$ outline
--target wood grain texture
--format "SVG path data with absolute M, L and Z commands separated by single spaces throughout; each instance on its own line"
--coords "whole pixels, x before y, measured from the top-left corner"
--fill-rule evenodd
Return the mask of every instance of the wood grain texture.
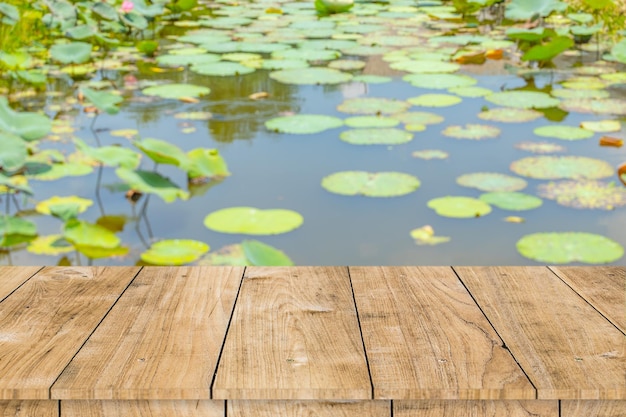
M 140 273 L 78 355 L 72 361 L 52 388 L 52 398 L 63 399 L 211 399 L 210 387 L 221 348 L 243 274 L 244 267 L 146 267 Z
M 39 401 L 19 400 L 15 400 L 11 401 L 0 401 L 0 417 L 59 417 L 58 408 L 58 401 L 49 401 L 43 400 Z
M 160 401 L 156 400 L 148 401 L 122 401 L 108 400 L 104 401 L 92 400 L 81 401 L 79 400 L 63 400 L 61 403 L 61 417 L 225 417 L 225 406 L 224 401 L 198 400 L 194 401 Z
M 626 399 L 626 353 L 625 336 L 546 267 L 454 267 L 458 274 L 537 389 L 538 399 Z
M 227 413 L 228 417 L 390 417 L 391 413 L 390 401 L 351 401 L 347 400 L 343 401 L 297 401 L 299 400 L 285 401 L 245 400 L 235 400 L 231 401 L 227 401 Z
M 504 398 L 535 399 L 535 390 L 477 306 L 450 267 L 350 267 L 350 273 L 374 387 L 374 399 L 499 399 Z
M 581 296 L 624 333 L 626 333 L 626 267 L 605 267 L 601 266 L 591 267 L 560 267 L 550 267 L 557 275 L 577 292 Z
M 247 268 L 213 389 L 213 398 L 220 399 L 370 399 L 371 386 L 348 275 L 346 267 L 253 267 Z
M 0 302 L 3 300 L 17 288 L 34 275 L 42 267 L 24 267 L 4 266 L 0 266 Z
M 409 401 L 403 400 L 393 402 L 394 412 L 394 417 L 559 417 L 559 412 L 558 401 L 537 400 L 515 401 L 510 400 L 494 401 L 447 401 L 437 400 Z
M 46 267 L 0 304 L 0 399 L 48 399 L 50 387 L 139 270 L 139 267 Z
M 561 417 L 622 417 L 626 416 L 626 401 L 597 401 L 579 400 L 575 401 L 571 400 L 566 400 L 561 402 Z

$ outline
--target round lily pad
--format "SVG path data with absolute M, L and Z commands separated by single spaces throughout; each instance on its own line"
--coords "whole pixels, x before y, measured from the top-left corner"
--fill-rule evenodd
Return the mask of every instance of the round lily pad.
M 421 184 L 418 178 L 408 174 L 397 172 L 377 172 L 355 171 L 345 171 L 332 174 L 323 178 L 321 183 L 322 187 L 328 191 L 336 194 L 353 196 L 360 195 L 371 197 L 390 197 L 406 195 L 418 189 Z
M 313 68 L 295 69 L 282 70 L 269 73 L 269 77 L 277 81 L 287 84 L 306 85 L 329 84 L 340 84 L 351 80 L 352 76 L 351 74 L 328 68 L 322 68 L 317 67 Z
M 93 204 L 92 200 L 74 196 L 66 196 L 62 197 L 58 196 L 54 196 L 40 202 L 36 205 L 35 210 L 39 213 L 56 216 L 65 221 L 71 218 L 75 217 L 79 214 L 84 212 Z
M 334 69 L 347 71 L 358 70 L 363 69 L 366 65 L 366 63 L 362 61 L 354 60 L 342 59 L 344 60 L 338 60 L 332 61 L 328 63 L 328 67 Z
M 626 115 L 626 100 L 614 98 L 612 99 L 607 98 L 605 99 L 592 99 L 585 98 L 581 99 L 568 99 L 561 102 L 560 107 L 561 109 L 572 112 L 605 114 Z
M 274 209 L 264 210 L 252 207 L 232 207 L 213 212 L 206 216 L 204 220 L 204 225 L 211 230 L 222 233 L 260 235 L 270 235 L 286 233 L 295 229 L 301 226 L 303 222 L 303 217 L 295 211 L 282 209 Z
M 448 89 L 458 87 L 464 87 L 476 85 L 477 80 L 466 75 L 456 74 L 410 74 L 403 77 L 403 80 L 418 88 L 439 89 Z
M 170 240 L 162 240 L 151 245 L 151 247 L 140 255 L 141 259 L 145 262 L 155 265 L 181 265 L 196 261 L 205 253 L 209 251 L 209 247 L 206 243 L 194 240 L 182 239 L 174 239 Z
M 551 95 L 558 98 L 567 99 L 572 99 L 585 98 L 589 99 L 610 98 L 610 93 L 605 90 L 583 90 L 561 89 L 556 89 L 551 91 Z
M 578 140 L 587 139 L 594 136 L 594 132 L 584 129 L 576 127 L 561 125 L 549 125 L 536 128 L 533 132 L 538 136 L 547 137 L 564 140 Z
M 271 56 L 274 59 L 288 59 L 310 61 L 327 61 L 334 60 L 340 57 L 341 53 L 337 51 L 326 49 L 303 49 L 300 48 L 296 49 L 288 49 L 274 52 Z
M 286 59 L 268 59 L 260 61 L 260 68 L 271 70 L 282 70 L 291 69 L 306 68 L 310 66 L 306 61 L 302 60 Z
M 30 242 L 27 248 L 28 252 L 40 255 L 57 255 L 71 252 L 75 250 L 74 246 L 66 240 L 60 235 L 54 234 L 56 235 L 39 236 Z
M 389 114 L 403 112 L 411 106 L 408 102 L 393 99 L 368 97 L 366 98 L 357 98 L 347 99 L 337 107 L 337 110 L 342 112 L 354 114 Z
M 283 133 L 300 134 L 312 134 L 339 127 L 343 125 L 343 121 L 339 118 L 325 115 L 303 114 L 298 115 L 279 117 L 271 119 L 265 122 L 266 128 L 272 131 Z
M 392 117 L 380 116 L 354 116 L 354 117 L 345 118 L 344 122 L 347 126 L 355 128 L 380 128 L 393 127 L 399 124 L 401 122 L 397 119 Z
M 457 184 L 467 187 L 475 188 L 484 191 L 492 192 L 517 191 L 523 189 L 527 186 L 527 182 L 523 179 L 499 173 L 480 172 L 461 175 L 456 180 Z
M 594 132 L 603 133 L 617 132 L 621 130 L 622 127 L 620 121 L 616 120 L 601 120 L 599 121 L 584 121 L 580 123 L 581 128 Z
M 357 145 L 392 145 L 403 144 L 409 142 L 413 139 L 413 134 L 403 130 L 392 128 L 365 128 L 361 129 L 353 129 L 345 131 L 340 134 L 340 138 L 342 141 Z
M 491 211 L 491 207 L 487 203 L 475 198 L 460 196 L 447 196 L 430 200 L 427 204 L 429 208 L 433 209 L 439 215 L 444 217 L 459 218 L 469 218 L 480 217 L 489 214 Z
M 493 138 L 497 138 L 500 134 L 500 129 L 493 126 L 474 124 L 467 124 L 464 126 L 454 125 L 448 127 L 441 132 L 443 135 L 459 139 L 480 140 Z
M 246 66 L 236 62 L 212 62 L 214 63 L 209 63 L 194 65 L 189 70 L 202 75 L 213 76 L 220 76 L 224 77 L 229 76 L 243 75 L 251 73 L 255 71 L 253 67 Z
M 254 53 L 242 52 L 234 52 L 230 53 L 222 54 L 221 59 L 227 61 L 240 62 L 253 61 L 257 61 L 262 59 L 262 55 Z
M 563 152 L 567 149 L 560 145 L 547 142 L 536 142 L 526 141 L 524 142 L 520 142 L 515 145 L 515 148 L 534 153 L 541 154 L 547 154 L 552 153 Z
M 478 117 L 484 120 L 494 121 L 508 123 L 520 123 L 532 121 L 537 119 L 543 117 L 543 114 L 535 110 L 515 108 L 497 108 L 484 111 L 478 114 Z
M 433 159 L 444 159 L 448 158 L 449 154 L 447 152 L 440 150 L 423 150 L 419 151 L 416 151 L 412 152 L 411 156 L 417 158 L 428 160 Z
M 615 173 L 613 167 L 605 161 L 592 158 L 576 156 L 563 156 L 559 157 L 549 156 L 538 156 L 534 157 L 528 157 L 515 161 L 510 165 L 510 169 L 519 175 L 531 178 L 542 179 L 598 179 L 612 176 Z
M 401 113 L 393 114 L 392 117 L 398 119 L 403 123 L 407 125 L 423 125 L 438 124 L 444 121 L 444 117 L 434 113 L 424 112 L 405 112 Z
M 529 91 L 504 91 L 485 96 L 485 99 L 490 102 L 503 106 L 526 109 L 537 108 L 548 108 L 558 106 L 561 101 L 545 93 Z
M 433 61 L 425 60 L 403 60 L 391 63 L 390 68 L 400 71 L 408 72 L 414 74 L 437 74 L 452 73 L 457 71 L 460 69 L 460 65 L 455 63 L 439 61 L 437 60 Z
M 455 105 L 460 103 L 462 100 L 461 98 L 453 95 L 441 94 L 425 94 L 407 99 L 408 102 L 415 106 L 430 107 L 446 107 Z
M 355 76 L 352 80 L 354 82 L 360 82 L 368 84 L 378 84 L 387 83 L 392 81 L 391 77 L 380 76 L 374 75 L 357 75 L 359 76 Z
M 580 208 L 611 210 L 617 207 L 626 206 L 626 188 L 615 184 L 592 180 L 583 180 L 571 181 L 566 181 L 550 182 L 546 184 L 542 184 L 538 186 L 538 194 L 543 197 L 554 200 L 559 204 L 567 207 Z
M 456 87 L 448 89 L 448 92 L 462 97 L 473 98 L 483 97 L 493 93 L 493 91 L 489 89 L 483 87 L 471 86 L 465 87 Z
M 284 252 L 271 246 L 255 240 L 245 240 L 240 244 L 228 245 L 203 257 L 197 264 L 204 265 L 241 266 L 251 265 L 260 266 L 292 266 L 293 262 Z
M 481 200 L 491 205 L 505 210 L 522 211 L 534 209 L 540 207 L 544 202 L 539 198 L 528 194 L 517 192 L 492 192 L 483 194 L 479 198 Z
M 559 264 L 574 262 L 579 262 L 591 264 L 601 264 L 613 262 L 618 260 L 624 255 L 624 248 L 617 242 L 601 235 L 579 232 L 537 233 L 524 236 L 516 244 L 517 249 L 522 256 L 542 263 Z
M 167 84 L 165 85 L 160 85 L 146 88 L 142 90 L 142 94 L 150 96 L 157 96 L 162 98 L 175 99 L 179 99 L 185 97 L 197 97 L 208 94 L 212 91 L 207 87 L 198 86 L 189 84 Z

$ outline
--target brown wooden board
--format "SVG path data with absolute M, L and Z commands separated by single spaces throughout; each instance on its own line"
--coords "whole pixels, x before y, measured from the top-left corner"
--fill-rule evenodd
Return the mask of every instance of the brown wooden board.
M 51 392 L 53 398 L 66 399 L 210 399 L 210 387 L 243 273 L 244 267 L 145 267 L 129 287 L 113 309 L 54 385 Z
M 537 389 L 538 399 L 626 399 L 626 358 L 624 335 L 546 267 L 454 267 L 458 274 Z
M 517 401 L 508 400 L 496 401 L 456 401 L 434 400 L 412 401 L 400 400 L 402 401 L 393 401 L 394 417 L 559 417 L 559 412 L 558 401 L 535 400 Z
M 626 416 L 626 401 L 599 401 L 579 400 L 575 401 L 571 400 L 561 401 L 561 417 L 622 417 Z
M 39 401 L 19 400 L 15 400 L 11 401 L 0 401 L 0 417 L 59 417 L 58 408 L 58 401 L 50 401 L 43 400 Z
M 48 399 L 50 387 L 140 269 L 136 267 L 46 267 L 0 304 L 0 334 L 4 336 L 0 342 L 0 399 Z
M 556 274 L 624 333 L 626 333 L 626 267 L 605 267 L 601 266 L 589 267 L 560 267 L 550 267 Z
M 319 417 L 391 417 L 390 401 L 300 401 L 294 400 L 290 401 L 238 400 L 227 401 L 227 413 L 228 417 Z
M 504 398 L 533 399 L 537 393 L 480 310 L 450 267 L 350 267 L 350 273 L 374 387 L 374 398 L 393 399 L 496 399 Z
M 16 289 L 35 274 L 42 267 L 26 267 L 4 266 L 0 266 L 0 302 L 3 300 Z
M 213 390 L 213 398 L 220 399 L 370 399 L 371 386 L 347 271 L 346 267 L 252 267 L 247 269 L 226 341 Z
M 127 401 L 109 400 L 100 401 L 96 400 L 88 400 L 84 401 L 76 400 L 63 400 L 61 403 L 61 417 L 225 417 L 225 405 L 223 401 L 200 400 L 192 401 L 188 400 L 184 401 L 178 400 Z

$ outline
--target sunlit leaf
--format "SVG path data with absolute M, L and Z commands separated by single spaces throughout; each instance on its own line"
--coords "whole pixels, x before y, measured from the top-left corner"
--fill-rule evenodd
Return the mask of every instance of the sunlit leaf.
M 27 148 L 26 144 L 22 138 L 10 133 L 0 131 L 0 143 L 2 146 L 2 151 L 0 151 L 0 168 L 6 171 L 15 171 L 22 167 L 26 161 L 27 155 Z
M 0 130 L 19 136 L 28 141 L 40 139 L 49 133 L 52 127 L 51 121 L 44 115 L 36 113 L 26 112 L 17 112 L 10 108 L 6 97 L 0 96 Z
M 82 198 L 75 196 L 66 196 L 62 197 L 58 196 L 54 196 L 40 202 L 35 206 L 35 210 L 40 213 L 54 216 L 59 218 L 64 221 L 77 217 L 77 215 L 84 212 L 93 204 L 92 200 Z
M 322 187 L 331 192 L 336 194 L 353 196 L 360 195 L 371 197 L 394 197 L 408 194 L 418 189 L 421 184 L 418 178 L 411 175 L 399 172 L 377 172 L 355 171 L 345 171 L 332 174 L 323 178 L 321 183 Z
M 69 43 L 52 45 L 49 50 L 51 57 L 56 60 L 64 64 L 81 64 L 87 62 L 90 57 L 92 49 L 92 45 L 84 42 L 73 42 Z
M 134 171 L 127 168 L 118 168 L 115 172 L 119 178 L 123 180 L 132 189 L 142 193 L 155 194 L 162 198 L 165 202 L 172 202 L 178 198 L 186 201 L 189 197 L 189 193 L 181 189 L 168 179 L 155 172 L 136 170 Z
M 104 227 L 98 225 L 75 219 L 68 220 L 63 228 L 63 237 L 75 245 L 80 245 L 107 248 L 115 248 L 119 246 L 120 242 L 120 238 Z
M 178 166 L 184 169 L 190 165 L 190 161 L 188 155 L 183 152 L 179 147 L 163 140 L 151 138 L 146 138 L 132 143 L 155 162 L 161 164 L 165 164 Z
M 517 249 L 522 256 L 542 263 L 557 264 L 563 264 L 573 262 L 579 262 L 591 264 L 601 264 L 613 262 L 618 260 L 624 255 L 624 248 L 618 243 L 606 237 L 596 234 L 577 232 L 565 232 L 563 233 L 536 233 L 524 236 L 516 244 Z
M 429 225 L 427 225 L 422 227 L 414 229 L 410 232 L 411 237 L 415 240 L 416 244 L 421 245 L 435 245 L 448 242 L 452 238 L 445 236 L 435 236 L 433 228 Z
M 489 204 L 505 210 L 520 211 L 535 209 L 539 207 L 544 203 L 541 199 L 528 194 L 517 192 L 491 192 L 480 195 L 479 199 Z
M 618 207 L 626 206 L 626 188 L 610 183 L 592 180 L 578 180 L 576 181 L 568 181 L 550 182 L 546 184 L 540 184 L 538 187 L 538 194 L 542 197 L 554 200 L 559 204 L 564 206 L 582 209 L 595 209 L 612 210 Z
M 428 207 L 434 210 L 439 215 L 444 217 L 459 218 L 469 218 L 480 217 L 489 214 L 491 211 L 491 207 L 486 203 L 478 199 L 461 196 L 448 196 L 432 199 L 427 203 Z
M 206 243 L 194 240 L 184 239 L 173 239 L 171 240 L 163 240 L 152 244 L 150 248 L 141 254 L 141 259 L 145 262 L 155 265 L 181 265 L 193 262 L 200 258 L 202 255 L 209 251 L 210 247 Z
M 45 236 L 40 236 L 31 241 L 27 249 L 29 252 L 40 255 L 57 255 L 74 251 L 74 246 L 66 240 L 64 239 L 62 235 L 49 235 Z
M 312 134 L 339 127 L 343 125 L 343 121 L 336 117 L 324 115 L 308 114 L 297 114 L 299 115 L 276 117 L 265 122 L 266 128 L 272 131 L 283 133 L 298 134 Z
M 219 178 L 231 175 L 225 161 L 217 149 L 196 148 L 188 152 L 187 154 L 191 162 L 187 171 L 189 178 Z
M 259 235 L 270 235 L 286 233 L 295 229 L 301 226 L 303 222 L 303 217 L 295 211 L 282 209 L 272 209 L 264 210 L 251 207 L 230 207 L 232 208 L 222 209 L 211 213 L 205 217 L 204 222 L 205 226 L 211 230 L 223 233 Z
M 523 158 L 513 162 L 510 166 L 511 170 L 519 175 L 531 178 L 542 179 L 596 179 L 605 178 L 613 175 L 614 171 L 613 167 L 605 161 L 592 158 L 576 156 L 563 156 L 559 157 L 549 156 L 538 156 Z

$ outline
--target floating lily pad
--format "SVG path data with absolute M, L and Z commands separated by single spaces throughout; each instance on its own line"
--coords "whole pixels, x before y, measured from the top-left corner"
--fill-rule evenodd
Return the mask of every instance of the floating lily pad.
M 598 179 L 612 176 L 615 173 L 613 167 L 605 161 L 592 158 L 576 156 L 563 156 L 559 157 L 547 156 L 538 156 L 536 157 L 527 157 L 513 162 L 510 167 L 512 171 L 522 176 L 539 179 Z
M 37 236 L 37 228 L 35 224 L 29 220 L 14 216 L 4 215 L 0 215 L 0 236 L 14 235 L 25 236 Z M 0 246 L 8 246 L 10 245 L 2 244 Z
M 172 84 L 160 85 L 146 88 L 142 90 L 142 94 L 150 96 L 156 96 L 169 99 L 177 99 L 189 97 L 199 97 L 210 93 L 211 90 L 207 87 L 198 86 L 189 84 L 182 84 L 176 83 Z
M 493 93 L 493 91 L 489 89 L 483 87 L 471 86 L 465 87 L 459 87 L 449 88 L 447 92 L 463 97 L 474 98 L 483 97 Z
M 306 68 L 310 66 L 306 61 L 302 60 L 288 59 L 267 59 L 260 62 L 260 68 L 271 70 L 282 70 L 293 69 Z
M 55 234 L 55 235 L 40 236 L 31 241 L 27 248 L 28 252 L 40 255 L 57 255 L 74 251 L 74 246 L 66 240 L 60 235 Z
M 157 57 L 156 61 L 159 65 L 164 66 L 174 67 L 206 64 L 220 61 L 220 56 L 215 54 L 202 53 L 200 54 L 182 55 L 172 54 L 162 55 Z
M 491 211 L 491 207 L 486 203 L 478 199 L 460 196 L 448 196 L 444 197 L 432 199 L 427 203 L 428 207 L 436 211 L 437 214 L 444 217 L 459 218 L 469 218 L 480 217 L 489 214 Z
M 29 112 L 15 112 L 9 105 L 6 97 L 0 96 L 0 130 L 19 136 L 28 141 L 37 140 L 47 135 L 50 131 L 52 127 L 51 121 L 45 115 Z
M 538 136 L 554 138 L 564 140 L 581 140 L 590 138 L 594 136 L 594 132 L 584 129 L 576 127 L 561 125 L 549 125 L 536 128 L 533 132 Z
M 362 45 L 349 48 L 342 48 L 341 51 L 344 55 L 359 56 L 372 56 L 381 55 L 392 50 L 388 47 L 382 46 L 375 46 Z
M 504 210 L 521 211 L 529 210 L 537 208 L 541 206 L 544 202 L 539 198 L 528 194 L 517 192 L 491 192 L 480 195 L 480 200 Z
M 566 148 L 560 145 L 547 142 L 533 142 L 528 141 L 524 142 L 516 143 L 515 147 L 522 150 L 534 153 L 541 154 L 547 154 L 552 153 L 565 152 Z
M 352 80 L 352 75 L 351 74 L 328 68 L 317 68 L 291 69 L 272 72 L 268 76 L 277 81 L 287 84 L 306 85 L 329 84 L 339 84 Z
M 117 105 L 123 101 L 123 97 L 109 92 L 102 92 L 90 89 L 91 88 L 81 88 L 81 91 L 87 99 L 93 105 L 99 110 L 111 115 L 115 115 L 119 112 L 119 108 Z
M 563 232 L 561 233 L 536 233 L 524 236 L 516 244 L 517 249 L 522 256 L 542 263 L 559 264 L 574 262 L 579 262 L 591 264 L 602 264 L 617 261 L 624 255 L 624 249 L 620 244 L 606 237 L 596 234 L 577 232 Z
M 31 171 L 28 162 L 25 167 L 27 167 L 26 176 L 32 179 L 44 181 L 52 181 L 71 176 L 82 176 L 87 175 L 93 172 L 93 168 L 90 166 L 78 163 L 54 163 L 50 165 L 44 164 L 36 164 L 35 170 Z
M 620 121 L 616 120 L 601 120 L 599 121 L 584 121 L 580 123 L 581 128 L 594 132 L 603 133 L 617 132 L 621 130 L 622 127 Z
M 403 130 L 392 128 L 364 128 L 360 129 L 353 129 L 345 131 L 340 134 L 340 139 L 345 142 L 357 145 L 392 145 L 403 144 L 409 142 L 413 139 L 413 134 Z
M 20 137 L 7 132 L 0 131 L 0 142 L 2 145 L 2 150 L 0 153 L 0 168 L 7 171 L 15 171 L 22 167 L 26 161 L 28 153 L 27 150 L 26 142 Z
M 344 120 L 345 125 L 355 128 L 380 128 L 393 127 L 399 124 L 401 122 L 397 119 L 392 117 L 380 116 L 356 116 L 350 117 Z
M 242 75 L 253 73 L 255 69 L 249 66 L 246 66 L 236 62 L 215 62 L 211 63 L 197 64 L 190 67 L 191 71 L 202 75 L 213 76 L 219 76 L 224 77 Z
M 140 256 L 143 261 L 153 265 L 184 265 L 196 261 L 204 254 L 209 251 L 210 247 L 206 243 L 194 240 L 184 239 L 173 239 L 169 240 L 163 240 L 152 244 L 150 248 L 141 254 Z
M 461 98 L 456 96 L 444 94 L 425 94 L 407 99 L 409 103 L 415 106 L 430 107 L 445 107 L 452 106 L 458 104 L 462 102 Z
M 392 197 L 406 195 L 418 189 L 421 184 L 418 178 L 408 174 L 397 172 L 377 172 L 355 171 L 345 171 L 332 174 L 323 178 L 321 184 L 323 188 L 332 193 L 352 196 L 357 195 L 361 195 L 369 197 Z
M 595 209 L 612 210 L 617 207 L 626 206 L 626 188 L 618 186 L 614 183 L 607 183 L 599 181 L 589 180 L 580 180 L 576 181 L 566 181 L 552 182 L 538 186 L 538 194 L 543 197 L 556 201 L 558 204 L 569 207 L 585 209 Z
M 560 100 L 556 99 L 545 93 L 529 91 L 504 91 L 485 96 L 485 99 L 490 102 L 503 106 L 515 108 L 528 109 L 534 108 L 539 109 L 554 107 L 559 105 Z
M 151 138 L 146 138 L 139 141 L 135 141 L 133 144 L 142 151 L 156 163 L 173 165 L 185 168 L 189 165 L 189 158 L 182 150 L 175 145 L 163 140 Z
M 389 114 L 402 112 L 408 109 L 411 105 L 407 102 L 393 99 L 370 97 L 358 98 L 347 99 L 337 107 L 337 110 L 342 112 L 354 114 Z
M 560 107 L 561 109 L 572 112 L 605 114 L 626 115 L 626 100 L 614 98 L 610 99 L 609 98 L 603 99 L 592 99 L 585 98 L 581 99 L 568 99 L 561 102 Z
M 401 113 L 393 114 L 392 117 L 398 119 L 403 123 L 407 125 L 423 125 L 438 124 L 444 121 L 444 117 L 437 114 L 426 112 L 405 112 Z
M 354 82 L 360 82 L 368 84 L 378 84 L 387 83 L 392 81 L 391 77 L 380 76 L 374 75 L 357 75 L 359 76 L 355 76 L 352 80 Z
M 90 147 L 81 140 L 79 139 L 75 139 L 76 146 L 84 155 L 95 160 L 101 164 L 104 165 L 116 167 L 124 167 L 134 169 L 139 165 L 141 155 L 133 150 L 119 146 L 103 146 L 96 148 Z
M 143 193 L 150 193 L 155 194 L 162 198 L 165 202 L 172 202 L 178 198 L 186 201 L 189 197 L 189 193 L 183 190 L 166 178 L 157 173 L 148 171 L 136 170 L 131 170 L 127 168 L 118 168 L 115 172 L 119 178 L 123 180 L 133 190 Z
M 551 91 L 551 95 L 558 98 L 569 99 L 590 99 L 609 98 L 611 94 L 607 91 L 603 90 L 576 90 L 568 89 L 562 88 L 564 89 L 555 89 Z
M 341 53 L 337 51 L 325 49 L 287 49 L 272 53 L 271 57 L 274 59 L 287 59 L 309 61 L 327 61 L 334 60 L 340 57 Z
M 391 63 L 390 68 L 400 71 L 408 72 L 414 74 L 437 74 L 452 73 L 457 71 L 460 69 L 460 65 L 455 63 L 439 61 L 419 60 L 403 60 Z
M 299 115 L 279 117 L 271 119 L 265 122 L 266 128 L 272 131 L 283 133 L 298 134 L 312 134 L 339 127 L 343 125 L 343 121 L 339 118 L 325 115 L 305 114 L 299 114 Z
M 428 225 L 422 227 L 411 230 L 410 234 L 413 239 L 415 239 L 416 244 L 421 245 L 435 245 L 448 242 L 452 238 L 445 236 L 436 236 L 432 227 Z
M 52 58 L 64 64 L 81 64 L 89 60 L 93 46 L 89 43 L 83 42 L 71 42 L 64 44 L 55 44 L 50 47 L 49 51 Z
M 244 240 L 241 244 L 229 245 L 207 255 L 198 262 L 203 265 L 244 266 L 292 266 L 293 262 L 284 252 L 271 246 L 255 240 Z
M 449 154 L 447 152 L 440 150 L 423 150 L 419 151 L 416 151 L 412 152 L 411 156 L 417 158 L 428 160 L 435 159 L 444 159 L 448 158 Z
M 403 77 L 404 81 L 408 82 L 414 86 L 419 88 L 436 89 L 447 89 L 459 87 L 466 87 L 476 85 L 477 80 L 466 75 L 454 74 L 410 74 Z
M 62 197 L 58 196 L 54 196 L 40 202 L 35 206 L 35 210 L 40 213 L 54 216 L 59 218 L 64 221 L 77 217 L 77 215 L 87 210 L 93 203 L 93 201 L 89 199 L 85 199 L 77 196 L 68 196 Z
M 63 237 L 67 240 L 75 245 L 80 245 L 105 248 L 117 248 L 120 244 L 120 238 L 110 231 L 102 226 L 75 219 L 71 219 L 66 222 L 63 228 Z
M 457 184 L 467 187 L 476 188 L 483 191 L 493 192 L 516 191 L 523 189 L 527 186 L 527 182 L 523 179 L 499 173 L 479 172 L 459 176 L 456 180 Z
M 303 217 L 295 211 L 282 209 L 274 209 L 264 210 L 251 207 L 233 207 L 212 212 L 204 218 L 204 225 L 211 230 L 222 233 L 260 235 L 270 235 L 286 233 L 295 229 L 301 226 L 303 222 Z
M 347 71 L 358 70 L 362 69 L 366 66 L 366 62 L 355 60 L 341 59 L 343 60 L 337 60 L 329 62 L 328 67 L 334 69 Z
M 454 125 L 448 127 L 441 132 L 443 135 L 460 139 L 479 140 L 497 138 L 500 134 L 500 129 L 493 126 L 473 124 L 467 124 L 464 126 Z
M 532 121 L 537 119 L 543 117 L 543 114 L 535 110 L 515 108 L 498 108 L 485 111 L 478 114 L 478 117 L 485 120 L 509 123 L 522 123 Z

